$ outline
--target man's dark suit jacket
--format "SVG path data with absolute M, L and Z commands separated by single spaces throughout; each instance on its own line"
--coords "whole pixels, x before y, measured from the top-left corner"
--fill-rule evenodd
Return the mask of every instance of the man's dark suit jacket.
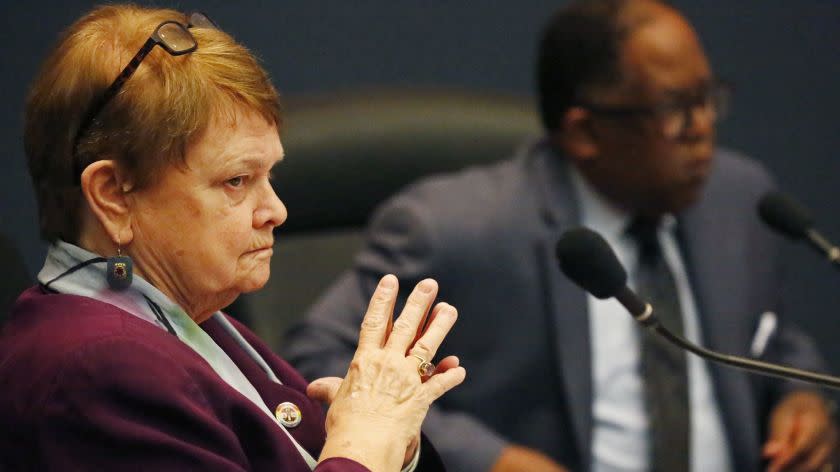
M 55 294 L 34 286 L 18 299 L 0 340 L 0 470 L 19 471 L 75 470 L 106 471 L 255 471 L 294 472 L 310 470 L 290 440 L 272 418 L 220 378 L 206 361 L 173 335 L 114 306 L 90 298 Z M 306 397 L 306 383 L 292 367 L 271 352 L 255 335 L 234 320 L 230 320 L 269 365 L 284 385 L 273 383 L 249 355 L 212 318 L 201 325 L 242 371 L 272 411 L 281 402 L 291 401 L 302 410 L 302 424 L 288 430 L 316 459 L 326 439 L 322 406 Z M 329 459 L 314 469 L 320 472 L 360 472 L 368 469 L 349 459 Z M 431 445 L 422 443 L 421 470 L 440 470 L 440 461 Z
M 288 335 L 286 357 L 307 377 L 338 374 L 345 371 L 355 345 L 357 331 L 369 296 L 381 274 L 394 273 L 406 291 L 423 277 L 434 277 L 441 285 L 440 299 L 458 307 L 460 319 L 439 352 L 439 357 L 456 353 L 468 372 L 467 381 L 433 406 L 423 430 L 439 440 L 439 450 L 450 470 L 469 472 L 488 470 L 508 441 L 539 449 L 574 470 L 587 470 L 591 464 L 592 416 L 592 388 L 589 325 L 585 293 L 559 273 L 553 250 L 560 233 L 579 224 L 578 210 L 564 161 L 541 142 L 524 146 L 513 160 L 426 180 L 394 197 L 377 211 L 372 221 L 365 246 L 352 269 L 342 276 Z M 746 355 L 760 315 L 767 310 L 779 312 L 777 239 L 765 230 L 754 215 L 756 200 L 773 185 L 765 171 L 754 161 L 720 150 L 702 200 L 678 217 L 683 253 L 697 303 L 705 345 L 727 353 Z M 711 373 L 735 468 L 738 472 L 760 469 L 760 446 L 769 409 L 793 384 L 768 380 L 712 364 Z M 783 320 L 765 355 L 766 359 L 800 367 L 821 370 L 821 360 L 810 341 Z

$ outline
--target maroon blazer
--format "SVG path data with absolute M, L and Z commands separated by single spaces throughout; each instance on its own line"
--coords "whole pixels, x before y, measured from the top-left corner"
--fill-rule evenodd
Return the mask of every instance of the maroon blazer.
M 112 305 L 81 296 L 56 294 L 35 286 L 24 292 L 15 304 L 0 339 L 0 470 L 55 470 L 256 471 L 293 472 L 310 470 L 293 444 L 272 419 L 240 393 L 225 383 L 199 355 L 171 334 Z M 302 446 L 317 458 L 326 438 L 322 407 L 305 396 L 306 381 L 287 363 L 278 357 L 247 328 L 231 320 L 284 384 L 274 384 L 260 368 L 212 318 L 201 325 L 249 379 L 271 411 L 281 402 L 293 402 L 303 412 L 300 426 L 288 430 Z M 317 472 L 347 472 L 368 471 L 364 466 L 348 459 L 330 459 L 317 466 Z M 424 438 L 420 470 L 443 470 L 439 458 Z

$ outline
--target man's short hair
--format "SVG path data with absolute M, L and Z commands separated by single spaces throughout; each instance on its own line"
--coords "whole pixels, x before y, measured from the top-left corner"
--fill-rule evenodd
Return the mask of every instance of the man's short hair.
M 576 0 L 559 10 L 551 17 L 542 34 L 538 50 L 537 81 L 540 111 L 543 123 L 548 132 L 557 129 L 566 110 L 578 100 L 584 99 L 594 91 L 622 83 L 622 75 L 620 59 L 622 44 L 634 30 L 650 18 L 646 9 L 632 7 L 652 3 L 654 0 Z

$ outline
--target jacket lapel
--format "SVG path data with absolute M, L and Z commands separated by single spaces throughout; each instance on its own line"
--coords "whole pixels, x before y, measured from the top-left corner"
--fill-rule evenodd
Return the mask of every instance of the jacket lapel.
M 570 180 L 561 157 L 554 154 L 545 146 L 534 158 L 530 171 L 535 172 L 534 181 L 539 183 L 538 187 L 544 231 L 535 248 L 536 265 L 539 269 L 546 301 L 545 312 L 547 319 L 549 342 L 553 352 L 558 375 L 563 387 L 568 416 L 572 422 L 582 466 L 591 463 L 592 397 L 591 354 L 586 293 L 561 273 L 558 266 L 555 251 L 557 240 L 564 231 L 579 224 L 578 210 L 575 201 Z
M 715 218 L 724 210 L 713 208 L 710 202 L 701 202 L 680 217 L 680 238 L 698 311 L 702 333 L 702 344 L 710 348 L 728 354 L 744 355 L 749 342 L 749 326 L 744 322 L 749 306 L 744 302 L 748 294 L 749 269 L 743 261 L 744 248 L 739 246 L 747 239 L 737 232 L 743 228 L 721 228 L 719 223 L 727 218 Z M 736 470 L 759 470 L 758 420 L 749 378 L 742 371 L 708 362 L 716 396 L 730 444 L 730 455 Z

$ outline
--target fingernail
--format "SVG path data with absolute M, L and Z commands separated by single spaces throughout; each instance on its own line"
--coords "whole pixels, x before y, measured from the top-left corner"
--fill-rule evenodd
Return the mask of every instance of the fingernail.
M 395 285 L 395 281 L 393 276 L 387 275 L 381 279 L 379 285 L 383 288 L 388 289 L 392 289 Z
M 418 289 L 423 293 L 429 293 L 432 291 L 434 284 L 432 281 L 427 279 L 418 284 Z

